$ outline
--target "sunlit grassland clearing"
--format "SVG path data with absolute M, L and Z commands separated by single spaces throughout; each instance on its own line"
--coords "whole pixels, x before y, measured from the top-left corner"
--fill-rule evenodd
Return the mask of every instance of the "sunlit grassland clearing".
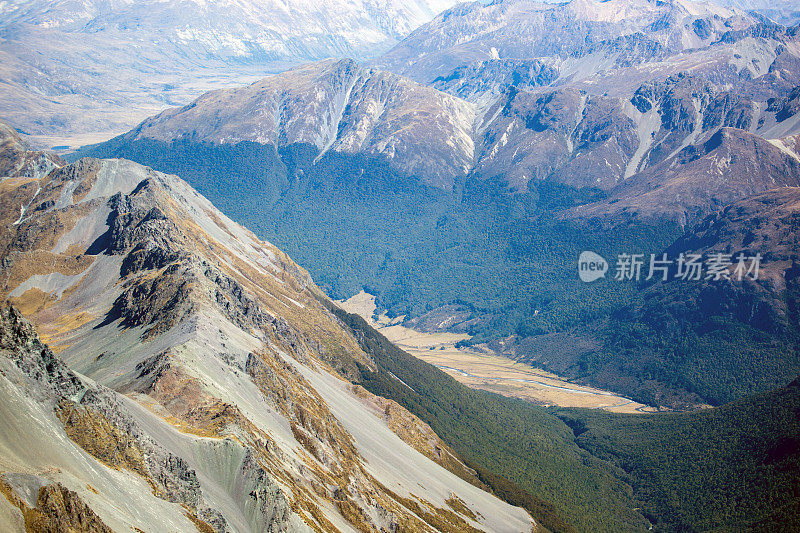
M 401 325 L 403 317 L 391 319 L 385 314 L 376 315 L 375 297 L 362 291 L 349 299 L 337 302 L 346 311 L 360 315 L 398 347 L 412 355 L 440 368 L 467 386 L 545 405 L 567 407 L 600 408 L 616 412 L 641 412 L 649 409 L 645 405 L 603 390 L 571 383 L 552 373 L 496 355 L 486 348 L 456 348 L 455 343 L 471 338 L 466 334 L 445 332 L 425 333 Z

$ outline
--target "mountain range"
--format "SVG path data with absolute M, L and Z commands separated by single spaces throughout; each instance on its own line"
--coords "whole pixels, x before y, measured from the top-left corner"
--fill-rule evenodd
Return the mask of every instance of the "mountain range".
M 0 55 L 3 67 L 0 83 L 0 111 L 38 147 L 58 147 L 59 151 L 102 140 L 125 131 L 152 113 L 173 105 L 182 105 L 205 91 L 248 83 L 300 63 L 332 57 L 376 58 L 441 12 L 456 5 L 455 0 L 402 2 L 370 0 L 321 4 L 296 0 L 285 2 L 102 2 L 45 2 L 13 0 L 0 5 Z M 622 2 L 572 4 L 563 13 L 553 4 L 503 2 L 502 8 L 482 3 L 464 4 L 438 17 L 438 22 L 375 61 L 376 65 L 403 73 L 404 57 L 422 42 L 449 45 L 447 34 L 465 21 L 472 37 L 447 54 L 453 56 L 436 67 L 443 77 L 452 76 L 465 64 L 488 59 L 484 76 L 498 69 L 506 72 L 518 68 L 507 61 L 547 55 L 539 82 L 556 72 L 565 77 L 581 78 L 599 63 L 607 65 L 657 58 L 684 48 L 706 44 L 764 14 L 788 26 L 798 21 L 798 12 L 790 3 L 718 0 L 724 6 L 652 2 L 626 7 Z M 429 67 L 422 65 L 446 52 L 432 49 L 416 61 L 412 78 L 427 81 Z M 751 69 L 750 56 L 760 51 L 745 48 L 741 68 Z M 570 37 L 585 31 L 592 33 L 589 40 L 582 43 Z M 683 66 L 696 65 L 701 56 L 687 55 Z M 618 24 L 626 9 L 637 16 Z M 478 21 L 496 21 L 479 29 Z M 542 31 L 558 39 L 540 39 Z M 558 20 L 542 19 L 558 12 Z M 696 26 L 680 25 L 683 19 Z M 517 30 L 526 38 L 515 39 Z M 508 30 L 492 30 L 505 24 Z M 538 22 L 527 17 L 535 12 Z M 625 49 L 625 58 L 615 57 Z
M 707 47 L 719 41 L 724 34 L 742 30 L 752 25 L 755 19 L 743 11 L 721 8 L 712 4 L 678 0 L 666 2 L 608 0 L 604 2 L 589 0 L 575 0 L 561 4 L 547 4 L 530 0 L 505 1 L 486 4 L 478 2 L 460 5 L 442 14 L 376 60 L 381 67 L 427 82 L 452 75 L 454 68 L 490 60 L 546 58 L 545 64 L 558 70 L 562 76 L 576 80 L 600 70 L 618 66 L 636 67 L 639 63 L 656 61 L 679 53 Z
M 368 66 L 345 60 L 312 63 L 243 87 L 209 92 L 188 105 L 158 113 L 120 137 L 76 154 L 127 158 L 183 176 L 231 216 L 290 252 L 333 297 L 346 298 L 365 288 L 377 296 L 378 304 L 410 325 L 447 323 L 450 330 L 472 334 L 471 342 L 582 381 L 610 388 L 644 403 L 674 407 L 720 403 L 787 383 L 793 376 L 791 321 L 781 327 L 788 345 L 769 348 L 770 362 L 753 370 L 759 377 L 740 384 L 745 367 L 735 345 L 721 343 L 719 358 L 737 362 L 726 382 L 710 383 L 699 366 L 678 372 L 667 342 L 654 347 L 654 368 L 641 358 L 613 370 L 617 325 L 609 316 L 639 317 L 625 310 L 649 297 L 634 284 L 582 284 L 574 275 L 575 258 L 586 249 L 612 258 L 620 253 L 658 254 L 731 205 L 778 188 L 800 186 L 799 121 L 800 45 L 797 32 L 752 13 L 692 2 L 600 2 L 575 0 L 563 6 L 508 0 L 499 3 L 459 5 L 434 19 Z M 746 317 L 730 316 L 725 298 L 703 308 L 707 318 L 724 317 L 725 328 L 760 328 Z M 706 357 L 694 343 L 686 360 Z
M 722 141 L 721 128 L 735 128 L 789 166 L 798 158 L 789 144 L 781 142 L 772 147 L 757 139 L 777 135 L 790 137 L 800 128 L 793 89 L 800 80 L 782 75 L 788 86 L 782 98 L 764 95 L 759 99 L 716 87 L 699 76 L 678 74 L 661 82 L 642 84 L 627 98 L 592 95 L 572 87 L 532 93 L 511 86 L 486 108 L 384 71 L 364 68 L 349 60 L 311 64 L 241 88 L 210 92 L 186 107 L 170 109 L 147 120 L 115 142 L 154 141 L 168 143 L 179 140 L 227 146 L 248 142 L 279 148 L 295 145 L 309 145 L 319 159 L 329 151 L 376 158 L 404 175 L 418 176 L 423 183 L 447 190 L 468 177 L 502 178 L 515 190 L 525 192 L 531 183 L 550 180 L 574 187 L 593 187 L 606 191 L 630 187 L 630 178 L 658 165 L 688 164 L 681 150 L 706 144 L 706 150 Z
M 454 3 L 449 0 L 400 2 L 392 0 L 339 1 L 320 3 L 303 0 L 255 2 L 251 1 L 186 1 L 182 2 L 144 1 L 104 1 L 78 2 L 66 0 L 57 2 L 37 1 L 9 1 L 0 6 L 0 49 L 2 80 L 0 87 L 0 112 L 40 146 L 71 145 L 75 147 L 123 132 L 153 112 L 186 101 L 209 89 L 241 84 L 299 63 L 331 57 L 373 57 L 389 48 L 408 33 Z

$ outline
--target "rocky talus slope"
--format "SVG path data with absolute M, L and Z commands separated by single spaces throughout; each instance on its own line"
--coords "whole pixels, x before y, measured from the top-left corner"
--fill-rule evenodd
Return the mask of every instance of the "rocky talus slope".
M 0 187 L 0 297 L 12 303 L 0 313 L 0 451 L 0 530 L 22 530 L 39 522 L 92 531 L 164 530 L 185 531 L 530 531 L 536 525 L 525 511 L 508 505 L 480 489 L 473 474 L 427 425 L 393 402 L 379 398 L 350 383 L 359 370 L 375 366 L 328 308 L 329 302 L 305 272 L 280 251 L 229 220 L 181 180 L 127 161 L 83 159 L 71 165 L 49 158 L 50 171 L 25 172 L 26 165 L 7 165 Z M 30 161 L 40 157 L 27 151 L 11 129 L 3 129 L 2 161 Z

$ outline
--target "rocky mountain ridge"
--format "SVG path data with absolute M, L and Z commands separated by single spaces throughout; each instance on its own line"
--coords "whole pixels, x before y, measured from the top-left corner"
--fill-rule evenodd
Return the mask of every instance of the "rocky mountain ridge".
M 309 530 L 428 530 L 442 529 L 529 531 L 535 525 L 524 511 L 504 503 L 446 469 L 478 484 L 473 474 L 428 426 L 399 406 L 351 385 L 345 378 L 374 365 L 326 307 L 326 299 L 304 271 L 281 252 L 229 220 L 181 180 L 126 161 L 85 159 L 36 177 L 11 174 L 0 181 L 3 210 L 0 244 L 3 284 L 0 293 L 35 323 L 54 353 L 41 345 L 16 311 L 3 311 L 8 349 L 3 360 L 3 418 L 19 432 L 3 433 L 3 480 L 12 488 L 6 498 L 13 507 L 33 488 L 58 483 L 85 502 L 108 528 L 159 529 L 144 518 L 156 516 L 174 530 L 304 531 Z M 24 427 L 32 415 L 42 422 L 41 429 Z M 22 146 L 16 137 L 3 143 L 6 148 Z M 18 511 L 8 511 L 2 520 L 17 520 Z
M 141 141 L 205 143 L 232 146 L 245 141 L 279 149 L 305 145 L 315 152 L 314 164 L 328 152 L 364 156 L 385 163 L 403 175 L 416 177 L 426 184 L 449 190 L 467 178 L 502 180 L 514 191 L 524 192 L 544 181 L 605 191 L 613 198 L 625 197 L 635 204 L 633 177 L 642 174 L 641 180 L 662 180 L 666 168 L 684 168 L 693 158 L 679 155 L 684 150 L 704 151 L 723 128 L 735 128 L 746 142 L 764 147 L 782 165 L 792 169 L 798 157 L 780 139 L 800 129 L 795 101 L 800 78 L 791 66 L 798 58 L 786 51 L 786 58 L 775 58 L 770 73 L 749 82 L 741 90 L 723 89 L 703 76 L 681 73 L 661 81 L 644 83 L 627 97 L 591 94 L 576 88 L 526 90 L 512 84 L 486 107 L 382 71 L 366 68 L 348 60 L 308 65 L 242 88 L 208 93 L 188 106 L 164 111 L 96 152 L 106 155 L 130 155 L 125 149 Z M 685 192 L 674 209 L 681 211 L 699 210 L 700 215 L 714 206 Z M 732 187 L 735 200 L 751 193 L 745 185 Z M 738 180 L 733 169 L 718 167 L 727 180 Z M 785 89 L 762 78 L 781 79 Z M 762 138 L 773 139 L 774 148 Z
M 694 49 L 705 48 L 720 40 L 728 32 L 742 30 L 752 25 L 756 20 L 742 11 L 699 2 L 684 1 L 656 2 L 647 0 L 619 1 L 572 0 L 563 4 L 549 4 L 528 0 L 506 0 L 489 4 L 475 3 L 455 6 L 418 29 L 394 48 L 376 60 L 379 66 L 423 82 L 430 82 L 460 66 L 493 59 L 529 60 L 535 58 L 549 58 L 560 70 L 565 71 L 578 65 L 581 58 L 590 57 L 593 61 L 622 65 L 626 62 L 653 61 Z

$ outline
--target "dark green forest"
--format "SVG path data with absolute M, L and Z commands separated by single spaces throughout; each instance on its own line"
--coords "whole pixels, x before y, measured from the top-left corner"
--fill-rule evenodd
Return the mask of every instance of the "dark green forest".
M 718 405 L 785 385 L 800 374 L 800 335 L 797 312 L 800 292 L 796 270 L 785 272 L 786 289 L 778 293 L 723 282 L 693 283 L 672 282 L 643 287 L 638 298 L 631 304 L 613 313 L 606 321 L 600 333 L 604 340 L 601 348 L 582 359 L 582 370 L 601 386 L 619 388 L 622 378 L 628 381 L 623 387 L 645 403 L 653 405 L 666 404 L 683 408 L 682 397 Z M 673 398 L 665 398 L 666 391 L 678 391 Z
M 508 501 L 525 507 L 552 531 L 642 531 L 652 525 L 656 531 L 799 531 L 800 523 L 800 380 L 793 381 L 789 386 L 712 409 L 683 413 L 625 415 L 598 410 L 546 408 L 463 386 L 442 371 L 399 350 L 358 316 L 332 308 L 380 368 L 377 373 L 361 368 L 361 384 L 371 392 L 394 399 L 425 421 L 472 466 L 484 475 L 480 478 Z
M 596 457 L 606 460 L 623 471 L 625 480 L 632 485 L 642 513 L 655 524 L 658 531 L 800 531 L 800 379 L 796 379 L 787 386 L 772 392 L 737 401 L 718 408 L 687 413 L 664 413 L 653 416 L 643 415 L 621 416 L 597 410 L 556 410 L 556 414 L 572 428 L 576 436 L 575 442 Z

